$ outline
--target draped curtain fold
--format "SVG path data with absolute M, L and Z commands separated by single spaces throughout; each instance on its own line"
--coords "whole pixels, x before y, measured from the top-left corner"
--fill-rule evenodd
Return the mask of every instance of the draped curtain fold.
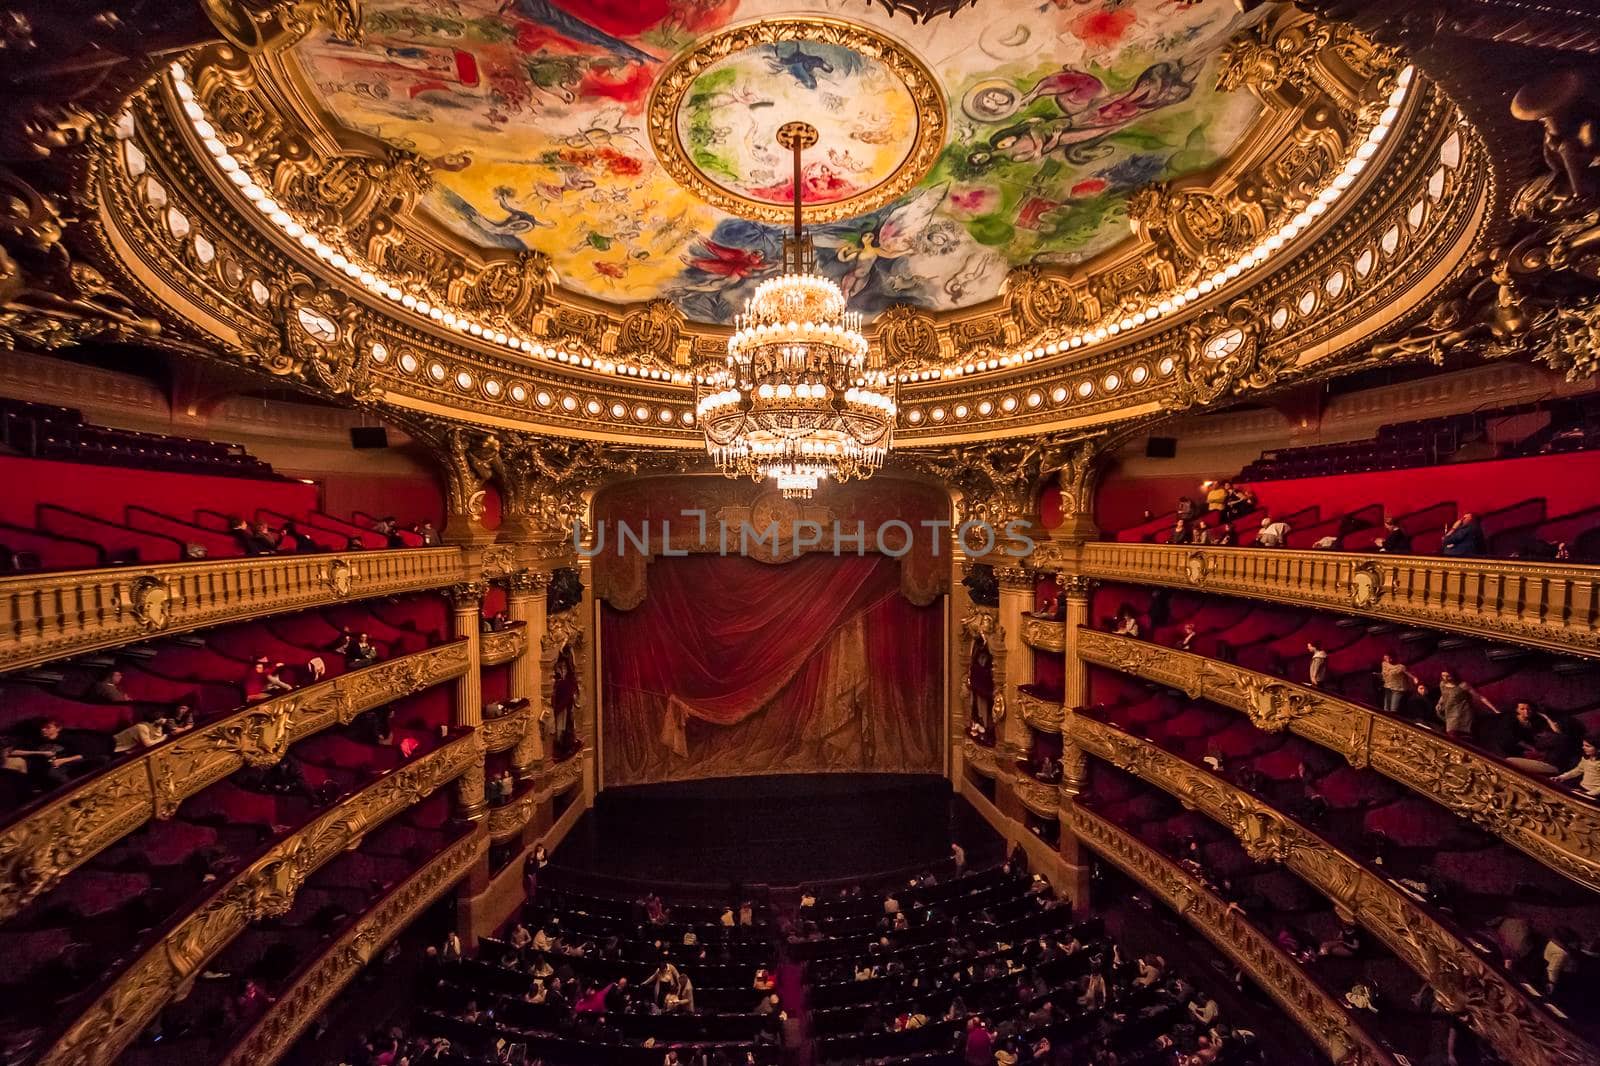
M 941 615 L 936 607 L 916 607 L 901 597 L 897 562 L 881 555 L 832 557 L 819 554 L 776 566 L 742 558 L 696 555 L 652 562 L 648 598 L 632 612 L 604 608 L 602 627 L 605 780 L 611 784 L 736 774 L 852 770 L 937 771 Z

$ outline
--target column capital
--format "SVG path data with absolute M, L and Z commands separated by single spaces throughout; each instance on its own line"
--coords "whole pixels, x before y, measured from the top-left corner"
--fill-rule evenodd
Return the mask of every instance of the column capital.
M 1055 577 L 1056 584 L 1063 590 L 1066 596 L 1075 598 L 1088 596 L 1097 582 L 1087 575 L 1058 572 Z
M 1025 566 L 996 567 L 995 572 L 1002 589 L 1014 591 L 1027 590 L 1032 588 L 1036 579 L 1036 574 L 1033 568 Z
M 547 589 L 552 578 L 548 571 L 529 569 L 520 569 L 506 574 L 501 580 L 509 592 L 517 594 L 529 594 Z
M 482 581 L 467 581 L 454 584 L 443 589 L 444 594 L 458 612 L 479 608 L 487 591 L 487 583 Z

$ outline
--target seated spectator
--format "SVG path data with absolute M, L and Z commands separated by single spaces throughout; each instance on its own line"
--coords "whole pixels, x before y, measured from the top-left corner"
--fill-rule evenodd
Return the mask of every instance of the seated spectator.
M 269 698 L 272 694 L 268 681 L 270 672 L 269 662 L 264 656 L 255 660 L 241 684 L 247 702 L 257 702 Z
M 372 664 L 378 660 L 379 652 L 367 633 L 363 632 L 345 654 L 347 666 L 350 670 L 358 669 Z
M 1476 557 L 1486 555 L 1488 551 L 1487 540 L 1477 517 L 1473 512 L 1466 512 L 1454 523 L 1447 527 L 1441 545 L 1441 555 L 1454 557 Z
M 1189 1012 L 1195 1020 L 1206 1026 L 1210 1026 L 1216 1019 L 1218 1015 L 1218 1007 L 1215 1001 L 1201 992 L 1194 1001 L 1189 1004 Z
M 64 785 L 75 774 L 85 768 L 85 756 L 75 743 L 66 736 L 58 719 L 47 718 L 37 724 L 32 739 L 8 750 L 7 760 L 21 759 L 25 766 L 25 771 L 36 790 L 43 792 Z
M 93 700 L 103 703 L 118 703 L 129 702 L 130 698 L 120 686 L 125 677 L 120 670 L 111 669 L 97 681 L 90 691 L 89 695 Z
M 1136 638 L 1140 637 L 1140 629 L 1138 620 L 1129 606 L 1123 604 L 1114 620 L 1114 625 L 1112 630 L 1114 634 Z
M 1229 496 L 1223 511 L 1222 518 L 1224 523 L 1231 523 L 1254 510 L 1256 506 L 1256 497 L 1253 491 L 1247 488 L 1235 490 L 1229 482 Z
M 1512 737 L 1507 762 L 1527 772 L 1542 774 L 1557 774 L 1572 767 L 1580 756 L 1580 745 L 1566 721 L 1553 718 L 1539 711 L 1530 702 L 1518 702 L 1512 726 Z
M 1285 546 L 1289 535 L 1292 531 L 1288 523 L 1269 515 L 1264 517 L 1256 539 L 1257 546 L 1268 548 L 1280 548 Z
M 322 550 L 310 537 L 303 532 L 296 521 L 290 520 L 285 523 L 282 538 L 279 542 L 278 550 L 294 553 L 314 553 Z
M 275 662 L 266 677 L 266 686 L 270 695 L 278 695 L 292 691 L 296 687 L 285 673 L 285 664 L 281 662 Z
M 432 522 L 425 521 L 415 528 L 414 532 L 422 539 L 422 545 L 426 547 L 435 547 L 440 546 L 441 540 Z
M 113 752 L 120 754 L 137 749 L 141 750 L 153 747 L 165 741 L 168 736 L 167 719 L 150 715 L 113 735 Z
M 1556 776 L 1554 780 L 1560 782 L 1577 781 L 1576 790 L 1587 797 L 1600 799 L 1600 750 L 1595 741 L 1586 738 L 1581 743 L 1581 757 L 1573 768 Z
M 1384 534 L 1375 541 L 1376 550 L 1383 553 L 1394 554 L 1412 554 L 1412 539 L 1392 516 L 1384 519 Z
M 1169 538 L 1169 543 L 1176 545 L 1189 544 L 1192 539 L 1189 522 L 1183 518 L 1179 518 L 1176 522 Z
M 397 521 L 393 516 L 387 516 L 375 524 L 373 531 L 385 537 L 389 548 L 397 548 L 404 547 L 404 540 L 401 535 Z
M 281 536 L 276 532 L 265 522 L 258 522 L 252 528 L 252 535 L 258 546 L 257 554 L 277 554 L 280 549 Z
M 354 551 L 362 551 L 366 548 L 365 543 L 361 537 L 354 535 L 350 535 L 347 539 L 345 547 L 345 551 L 349 552 Z
M 1233 546 L 1238 542 L 1232 522 L 1225 522 L 1207 532 L 1206 543 L 1212 546 Z

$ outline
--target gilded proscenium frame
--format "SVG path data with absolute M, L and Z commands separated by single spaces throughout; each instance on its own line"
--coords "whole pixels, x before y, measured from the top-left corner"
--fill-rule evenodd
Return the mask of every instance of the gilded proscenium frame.
M 458 548 L 412 548 L 361 553 L 208 560 L 162 565 L 140 565 L 0 577 L 0 672 L 15 670 L 90 651 L 191 630 L 334 603 L 424 590 L 462 580 L 467 559 Z
M 1344 756 L 1350 766 L 1375 770 L 1478 825 L 1547 866 L 1588 888 L 1600 890 L 1600 806 L 1432 731 L 1388 716 L 1320 691 L 1212 659 L 1126 637 L 1080 627 L 1076 645 L 1084 661 L 1173 687 L 1192 699 L 1203 699 L 1243 713 L 1258 727 L 1269 732 L 1290 731 Z
M 1074 717 L 1074 739 L 1083 750 L 1170 793 L 1188 808 L 1198 811 L 1232 831 L 1254 861 L 1281 863 L 1330 899 L 1337 912 L 1366 927 L 1432 986 L 1444 1006 L 1468 1013 L 1474 1026 L 1508 1062 L 1520 1063 L 1593 1063 L 1598 1053 L 1534 1002 L 1512 978 L 1488 962 L 1440 919 L 1377 873 L 1294 820 L 1220 778 L 1144 740 L 1095 719 L 1080 715 Z
M 206 226 L 206 239 L 225 252 L 204 269 L 133 189 L 109 141 L 95 157 L 92 198 L 101 206 L 96 229 L 108 270 L 153 305 L 178 304 L 184 313 L 167 316 L 169 329 L 192 334 L 191 318 L 209 338 L 222 338 L 225 356 L 261 367 L 263 347 L 281 343 L 297 284 L 342 294 L 349 281 L 265 226 L 232 187 L 216 183 L 188 121 L 177 117 L 171 89 L 163 80 L 135 100 L 136 137 L 175 205 Z M 1487 170 L 1472 134 L 1435 90 L 1419 84 L 1368 174 L 1273 269 L 1253 272 L 1221 295 L 1266 309 L 1276 300 L 1293 298 L 1307 259 L 1354 258 L 1356 237 L 1377 238 L 1364 224 L 1421 194 L 1429 173 L 1421 158 L 1446 128 L 1462 130 L 1465 154 L 1419 231 L 1404 227 L 1401 269 L 1380 271 L 1334 314 L 1320 304 L 1282 342 L 1270 337 L 1273 366 L 1283 381 L 1323 373 L 1352 346 L 1403 315 L 1452 270 L 1474 243 L 1486 198 Z M 398 373 L 396 357 L 380 368 L 356 348 L 339 357 L 369 402 L 505 428 L 537 429 L 560 435 L 688 448 L 701 445 L 696 428 L 680 419 L 692 402 L 687 385 L 620 377 L 517 355 L 413 318 L 361 290 L 348 294 L 363 337 L 397 354 L 410 349 L 420 368 L 437 362 L 444 368 L 440 380 Z M 1078 396 L 1078 368 L 1092 365 L 1079 353 L 1065 353 L 1004 371 L 906 387 L 903 413 L 925 396 L 929 403 L 968 398 L 974 411 L 985 397 L 1013 387 L 1020 396 L 1038 382 L 1047 396 L 1064 384 L 1063 399 L 1033 407 L 1020 403 L 957 426 L 902 423 L 898 431 L 905 443 L 939 443 L 973 437 L 1067 429 L 1148 414 L 1180 404 L 1178 383 L 1151 375 L 1143 388 L 1126 387 L 1115 395 Z M 1181 360 L 1185 311 L 1092 350 L 1094 369 L 1127 364 L 1120 380 L 1133 382 L 1132 364 Z M 558 291 L 540 321 L 584 321 L 587 339 L 571 348 L 598 356 L 614 347 L 631 310 L 618 322 L 605 307 L 565 307 Z M 1024 336 L 1012 318 L 1045 321 L 1009 295 L 983 330 L 954 322 L 947 327 L 982 340 L 983 354 Z M 272 298 L 257 307 L 216 279 L 223 259 L 244 264 L 272 290 Z M 720 349 L 727 333 L 688 326 L 668 334 L 677 353 Z M 573 410 L 505 402 L 514 380 L 526 398 L 541 390 L 574 396 Z M 272 61 L 269 53 L 229 75 L 248 82 Z M 296 359 L 273 356 L 273 372 L 291 376 L 301 371 Z M 975 356 L 973 345 L 934 341 L 939 351 Z M 482 391 L 491 376 L 508 387 L 497 401 Z M 452 383 L 465 370 L 474 387 L 460 390 Z M 471 250 L 458 254 L 464 270 L 473 270 Z M 675 421 L 653 420 L 658 409 L 670 411 Z M 308 144 L 338 143 L 314 136 Z
M 186 982 L 196 977 L 205 965 L 253 922 L 287 912 L 307 877 L 345 851 L 358 845 L 364 835 L 483 762 L 482 737 L 474 730 L 389 773 L 275 845 L 235 876 L 218 884 L 207 900 L 182 918 L 140 956 L 123 968 L 110 984 L 39 1060 L 41 1066 L 110 1066 Z
M 304 969 L 221 1061 L 221 1066 L 269 1066 L 279 1060 L 336 996 L 419 915 L 452 888 L 471 867 L 487 858 L 490 839 L 480 824 L 391 889 Z
M 1076 804 L 1062 809 L 1062 826 L 1156 896 L 1238 965 L 1292 1017 L 1334 1063 L 1394 1064 L 1393 1054 L 1367 1031 L 1349 1011 L 1268 938 L 1202 882 L 1190 876 L 1169 859 L 1089 809 Z
M 1438 557 L 1300 550 L 1090 542 L 1077 551 L 1076 566 L 1083 574 L 1101 580 L 1184 588 L 1206 593 L 1262 599 L 1459 632 L 1576 655 L 1600 658 L 1600 567 Z
M 906 88 L 915 109 L 917 127 L 907 154 L 888 178 L 864 192 L 836 202 L 803 205 L 802 219 L 815 225 L 864 215 L 902 196 L 921 181 L 942 153 L 948 127 L 947 101 L 935 75 L 908 49 L 884 33 L 865 26 L 825 17 L 764 18 L 716 31 L 673 59 L 653 85 L 647 108 L 650 142 L 660 164 L 679 184 L 707 204 L 743 218 L 782 224 L 792 220 L 793 206 L 760 201 L 739 194 L 707 178 L 692 161 L 680 137 L 678 115 L 683 98 L 700 75 L 720 61 L 752 47 L 783 42 L 818 42 L 845 48 L 881 63 Z
M 183 801 L 248 765 L 262 768 L 279 762 L 292 744 L 329 727 L 349 724 L 360 713 L 462 675 L 469 668 L 466 641 L 459 640 L 339 676 L 260 703 L 186 733 L 92 777 L 0 831 L 0 921 L 8 920 L 105 848 L 154 819 L 171 819 Z

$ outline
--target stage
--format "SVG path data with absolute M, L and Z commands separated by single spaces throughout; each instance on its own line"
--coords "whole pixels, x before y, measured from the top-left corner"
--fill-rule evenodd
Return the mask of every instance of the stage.
M 747 776 L 605 789 L 551 856 L 554 865 L 582 875 L 724 887 L 731 881 L 778 886 L 856 878 L 935 865 L 947 859 L 952 839 L 964 845 L 973 864 L 999 859 L 1000 839 L 966 801 L 953 793 L 948 779 L 934 775 L 860 774 Z

